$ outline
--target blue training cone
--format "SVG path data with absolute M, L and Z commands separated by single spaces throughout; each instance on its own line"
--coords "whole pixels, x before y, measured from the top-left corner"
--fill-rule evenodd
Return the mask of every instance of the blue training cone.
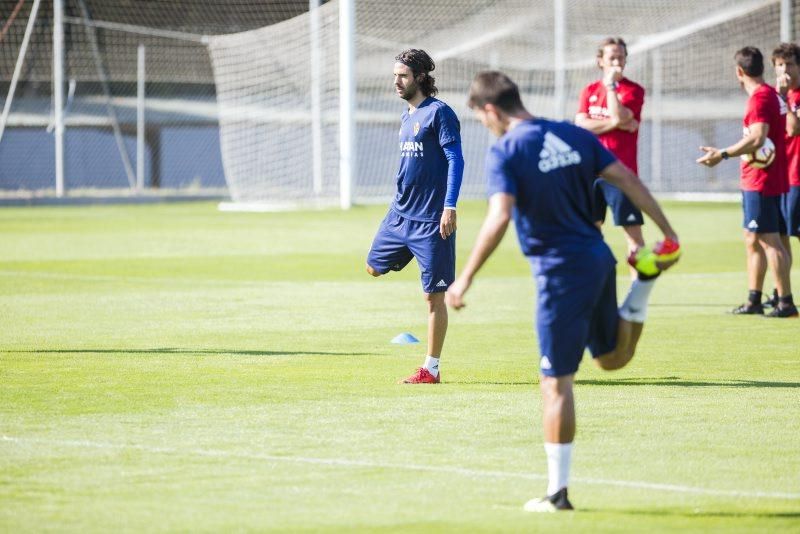
M 396 344 L 410 344 L 419 343 L 418 339 L 410 333 L 402 333 L 394 337 L 391 341 L 391 343 Z

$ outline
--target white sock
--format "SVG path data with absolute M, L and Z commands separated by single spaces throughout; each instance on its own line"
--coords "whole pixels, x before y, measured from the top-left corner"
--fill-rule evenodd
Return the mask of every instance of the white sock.
M 562 443 L 549 443 L 545 442 L 544 447 L 546 452 L 548 464 L 548 481 L 547 496 L 553 495 L 561 489 L 568 486 L 568 480 L 570 467 L 571 463 L 572 443 L 560 444 Z
M 437 377 L 439 373 L 439 358 L 428 355 L 423 366 L 423 367 L 427 369 L 432 376 Z
M 636 279 L 632 283 L 628 294 L 619 309 L 619 316 L 630 322 L 641 323 L 645 322 L 649 297 L 655 283 L 655 279 L 644 281 Z

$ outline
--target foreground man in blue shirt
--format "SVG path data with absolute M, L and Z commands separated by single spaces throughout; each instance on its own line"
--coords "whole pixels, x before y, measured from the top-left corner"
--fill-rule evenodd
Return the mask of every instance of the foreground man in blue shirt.
M 475 275 L 500 242 L 513 215 L 520 246 L 530 261 L 538 292 L 536 320 L 540 351 L 540 385 L 543 401 L 543 427 L 549 479 L 546 497 L 526 502 L 525 511 L 544 512 L 573 509 L 566 494 L 575 428 L 573 380 L 586 347 L 601 369 L 612 370 L 624 367 L 632 358 L 643 327 L 649 295 L 656 277 L 679 258 L 678 238 L 656 201 L 635 174 L 615 159 L 590 132 L 565 122 L 554 122 L 534 117 L 522 105 L 518 88 L 511 79 L 498 71 L 480 72 L 472 83 L 468 103 L 480 121 L 500 139 L 489 150 L 486 162 L 489 202 L 488 212 L 465 268 L 447 292 L 447 301 L 455 310 L 464 307 L 463 297 Z M 598 175 L 620 189 L 640 209 L 651 218 L 666 238 L 652 250 L 635 251 L 629 260 L 639 273 L 621 307 L 617 309 L 615 260 L 593 218 L 593 183 Z
M 398 54 L 394 68 L 394 83 L 397 94 L 409 104 L 402 115 L 399 135 L 400 161 L 395 198 L 375 237 L 367 258 L 367 273 L 377 277 L 392 271 L 400 271 L 415 257 L 419 266 L 423 289 L 428 306 L 427 356 L 423 365 L 402 383 L 440 383 L 439 362 L 447 330 L 448 316 L 444 296 L 455 276 L 456 204 L 463 176 L 464 162 L 461 149 L 460 124 L 453 110 L 443 102 L 434 98 L 438 91 L 430 74 L 435 68 L 434 62 L 424 50 L 410 49 Z

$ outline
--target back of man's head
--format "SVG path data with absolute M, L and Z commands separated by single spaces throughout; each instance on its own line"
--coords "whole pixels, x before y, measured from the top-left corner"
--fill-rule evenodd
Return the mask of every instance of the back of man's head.
M 482 71 L 476 75 L 471 85 L 467 104 L 471 109 L 480 108 L 487 104 L 491 104 L 503 111 L 509 113 L 524 109 L 518 87 L 507 75 L 498 71 Z
M 757 78 L 763 76 L 764 68 L 763 56 L 759 49 L 751 46 L 747 46 L 737 51 L 734 56 L 737 66 L 741 68 L 745 75 L 751 78 Z

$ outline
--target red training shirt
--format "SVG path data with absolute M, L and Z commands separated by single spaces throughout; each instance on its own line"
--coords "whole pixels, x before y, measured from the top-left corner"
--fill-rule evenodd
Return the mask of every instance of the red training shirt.
M 787 135 L 785 139 L 786 143 L 787 161 L 787 173 L 790 186 L 800 186 L 800 136 L 791 136 Z M 800 89 L 790 89 L 787 94 L 787 102 L 790 113 L 796 113 L 800 107 Z
M 765 123 L 769 125 L 768 138 L 774 143 L 776 151 L 774 161 L 765 169 L 758 169 L 741 160 L 741 189 L 745 191 L 756 191 L 765 196 L 776 196 L 789 191 L 787 172 L 785 135 L 786 129 L 786 106 L 775 89 L 763 82 L 748 98 L 743 123 L 743 130 L 745 137 L 749 132 L 749 125 L 756 123 Z
M 639 130 L 631 132 L 616 129 L 598 136 L 602 144 L 608 149 L 624 164 L 634 172 L 638 174 L 637 156 L 638 136 Z M 601 79 L 586 86 L 580 94 L 578 113 L 585 113 L 590 119 L 605 120 L 610 118 L 607 106 L 607 91 Z M 641 112 L 644 102 L 645 89 L 631 80 L 624 78 L 618 82 L 617 94 L 619 102 L 633 113 L 635 119 L 641 124 Z

